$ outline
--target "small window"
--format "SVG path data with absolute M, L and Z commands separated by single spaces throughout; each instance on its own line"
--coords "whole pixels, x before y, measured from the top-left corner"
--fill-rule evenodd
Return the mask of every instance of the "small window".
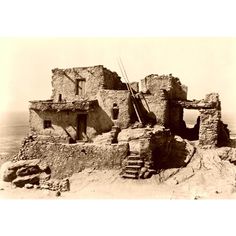
M 58 98 L 58 102 L 61 102 L 62 100 L 62 94 L 59 94 Z
M 44 124 L 42 125 L 44 125 L 44 129 L 51 128 L 52 127 L 51 120 L 44 120 Z
M 118 103 L 113 103 L 112 112 L 112 118 L 113 120 L 117 120 L 118 118 L 119 112 L 119 108 L 117 104 Z
M 79 93 L 79 81 L 77 78 L 75 81 L 75 95 L 78 95 Z

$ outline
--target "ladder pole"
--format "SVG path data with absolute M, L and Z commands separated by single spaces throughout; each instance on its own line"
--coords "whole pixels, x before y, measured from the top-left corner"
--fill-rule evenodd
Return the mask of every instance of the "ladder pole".
M 132 96 L 134 96 L 132 89 L 130 85 L 128 77 L 126 71 L 122 62 L 121 58 L 119 58 L 121 66 L 123 70 L 127 81 L 131 92 Z
M 126 77 L 126 79 L 128 82 L 129 87 L 134 100 L 134 102 L 137 107 L 138 113 L 140 113 L 139 118 L 140 116 L 140 121 L 141 119 L 141 113 L 139 107 L 136 103 L 137 103 L 137 101 L 132 89 L 130 84 L 129 81 L 127 74 L 122 61 L 121 58 L 119 58 L 120 62 L 121 65 L 123 70 Z M 141 123 L 143 123 L 142 121 Z
M 148 111 L 149 113 L 150 111 L 150 109 L 145 97 L 141 91 L 141 93 L 147 107 Z
M 129 85 L 129 83 L 127 83 L 128 79 L 124 75 L 121 65 L 119 63 L 118 61 L 118 64 L 121 71 L 122 75 L 126 81 L 126 85 L 128 90 L 131 94 L 133 96 L 131 96 L 133 100 L 133 101 L 132 103 L 135 110 L 135 112 L 137 116 L 140 123 L 142 124 L 142 121 L 140 116 L 138 112 L 138 110 L 135 103 L 135 98 L 131 88 Z

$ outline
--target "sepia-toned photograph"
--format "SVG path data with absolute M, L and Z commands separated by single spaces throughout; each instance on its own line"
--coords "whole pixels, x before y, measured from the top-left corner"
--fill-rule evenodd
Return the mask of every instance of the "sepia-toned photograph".
M 190 200 L 213 199 L 236 199 L 236 81 L 236 38 L 223 37 L 42 37 L 1 37 L 0 42 L 1 99 L 0 104 L 0 199 L 179 199 Z
M 0 235 L 37 236 L 51 235 L 114 236 L 179 235 L 183 236 L 218 235 L 234 235 L 235 229 L 234 214 L 236 206 L 236 49 L 235 4 L 233 0 L 200 0 L 196 1 L 182 0 L 137 0 L 98 0 L 42 0 L 38 1 L 22 0 L 1 1 L 0 28 Z

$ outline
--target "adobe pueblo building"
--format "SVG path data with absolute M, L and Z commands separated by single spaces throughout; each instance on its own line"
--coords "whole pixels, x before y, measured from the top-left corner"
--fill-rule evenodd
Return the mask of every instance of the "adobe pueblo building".
M 191 101 L 187 100 L 187 87 L 181 84 L 179 79 L 171 75 L 150 75 L 141 80 L 140 87 L 138 82 L 124 83 L 116 72 L 111 72 L 102 65 L 90 67 L 81 67 L 66 69 L 52 69 L 52 95 L 50 100 L 40 101 L 31 101 L 29 109 L 30 117 L 30 129 L 31 133 L 24 141 L 17 158 L 18 160 L 33 159 L 37 158 L 46 160 L 52 170 L 52 175 L 57 178 L 67 177 L 86 168 L 104 169 L 121 168 L 121 176 L 128 178 L 147 178 L 163 169 L 186 166 L 195 152 L 194 144 L 204 148 L 212 148 L 228 144 L 229 138 L 229 132 L 226 125 L 221 121 L 221 107 L 218 94 L 214 93 L 208 94 L 204 99 Z M 200 112 L 194 128 L 187 128 L 183 119 L 183 109 L 196 109 Z

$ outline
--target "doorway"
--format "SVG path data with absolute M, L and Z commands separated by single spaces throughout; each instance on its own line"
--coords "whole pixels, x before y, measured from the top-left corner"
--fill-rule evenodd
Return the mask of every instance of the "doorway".
M 78 114 L 77 117 L 77 140 L 86 140 L 87 138 L 86 132 L 87 122 L 87 114 Z
M 183 120 L 183 124 L 181 128 L 181 137 L 184 138 L 185 138 L 191 141 L 200 139 L 199 138 L 200 118 L 199 114 L 200 115 L 198 110 L 186 109 L 184 109 Z

